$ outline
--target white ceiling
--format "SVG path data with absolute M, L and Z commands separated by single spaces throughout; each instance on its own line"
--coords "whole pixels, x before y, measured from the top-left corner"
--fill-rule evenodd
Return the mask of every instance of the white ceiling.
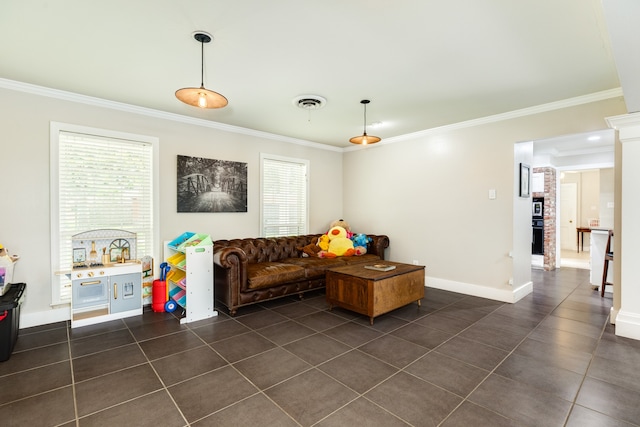
M 367 109 L 368 123 L 381 122 L 380 126 L 368 128 L 368 133 L 387 138 L 619 88 L 619 81 L 600 0 L 438 0 L 321 0 L 232 0 L 112 0 L 99 2 L 83 0 L 2 0 L 0 10 L 0 78 L 7 79 L 324 144 L 347 148 L 349 138 L 363 132 L 362 98 L 372 100 Z M 213 34 L 213 42 L 205 45 L 205 87 L 226 95 L 230 106 L 219 110 L 202 110 L 181 104 L 173 94 L 178 88 L 200 85 L 200 46 L 191 35 L 197 29 Z M 323 109 L 306 111 L 293 106 L 292 99 L 303 94 L 316 94 L 328 99 Z
M 559 170 L 576 169 L 588 169 L 614 167 L 614 153 L 615 133 L 613 129 L 604 129 L 602 130 L 568 135 L 564 135 L 542 140 L 533 141 L 533 167 L 552 166 Z

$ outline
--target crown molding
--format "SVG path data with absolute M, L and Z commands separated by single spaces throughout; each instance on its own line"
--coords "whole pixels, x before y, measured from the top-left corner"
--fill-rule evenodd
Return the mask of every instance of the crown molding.
M 640 141 L 640 112 L 631 113 L 607 118 L 605 119 L 609 127 L 617 130 L 620 142 L 623 143 L 632 141 L 636 142 Z
M 313 148 L 331 151 L 342 152 L 341 148 L 319 143 L 246 128 L 221 123 L 143 107 L 74 93 L 6 79 L 0 78 L 0 88 L 12 90 L 61 100 L 88 105 L 155 118 L 215 129 L 260 138 L 300 145 Z
M 345 152 L 372 148 L 369 146 L 362 146 L 338 147 L 261 131 L 216 122 L 132 105 L 74 93 L 6 79 L 0 78 L 0 87 L 7 89 L 78 103 L 178 122 L 261 138 L 335 152 Z M 623 96 L 622 88 L 616 88 L 554 102 L 452 124 L 428 129 L 385 139 L 374 145 L 377 147 L 476 126 L 508 120 L 609 99 Z
M 621 87 L 554 102 L 512 111 L 471 120 L 428 129 L 412 133 L 384 139 L 375 146 L 381 146 L 429 136 L 441 134 L 447 132 L 518 118 L 585 104 L 624 96 Z M 346 147 L 344 151 L 351 151 L 364 148 L 365 147 Z

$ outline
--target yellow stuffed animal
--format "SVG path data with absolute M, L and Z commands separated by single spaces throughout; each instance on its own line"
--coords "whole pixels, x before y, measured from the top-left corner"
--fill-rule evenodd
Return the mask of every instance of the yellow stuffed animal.
M 325 234 L 323 236 L 322 234 L 318 240 L 317 244 L 320 248 L 321 250 L 326 251 L 329 249 L 329 236 Z
M 342 226 L 336 226 L 331 228 L 327 234 L 329 239 L 329 244 L 328 253 L 333 254 L 337 256 L 352 256 L 355 252 L 354 248 L 353 243 L 347 236 L 347 231 Z

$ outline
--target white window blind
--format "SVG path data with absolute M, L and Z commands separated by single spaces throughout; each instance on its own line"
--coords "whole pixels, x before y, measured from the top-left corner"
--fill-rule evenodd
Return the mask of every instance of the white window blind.
M 309 162 L 305 160 L 288 158 L 262 154 L 261 159 L 262 170 L 261 207 L 262 236 L 269 237 L 306 234 L 308 227 L 308 174 Z
M 52 156 L 57 158 L 57 170 L 52 167 L 52 261 L 54 272 L 69 270 L 72 265 L 72 236 L 81 232 L 99 229 L 119 229 L 137 233 L 137 258 L 147 255 L 153 255 L 154 240 L 153 175 L 153 145 L 149 142 L 100 135 L 59 130 L 55 132 L 52 127 Z M 64 303 L 70 299 L 70 280 L 65 275 L 53 274 L 52 304 Z

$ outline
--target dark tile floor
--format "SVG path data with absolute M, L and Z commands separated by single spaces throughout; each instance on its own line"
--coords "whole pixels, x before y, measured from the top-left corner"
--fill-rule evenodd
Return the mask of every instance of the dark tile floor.
M 300 300 L 288 298 L 242 310 L 234 319 L 226 315 L 182 326 L 173 315 L 147 311 L 141 316 L 70 330 L 66 322 L 21 330 L 11 359 L 0 364 L 0 424 L 7 426 L 71 425 L 184 426 L 352 426 L 640 426 L 640 342 L 617 337 L 608 321 L 611 298 L 603 298 L 589 286 L 587 270 L 565 268 L 553 272 L 533 271 L 534 292 L 514 305 L 429 288 L 420 308 L 415 303 L 378 318 L 371 327 L 365 317 L 338 309 L 328 312 L 322 292 Z

